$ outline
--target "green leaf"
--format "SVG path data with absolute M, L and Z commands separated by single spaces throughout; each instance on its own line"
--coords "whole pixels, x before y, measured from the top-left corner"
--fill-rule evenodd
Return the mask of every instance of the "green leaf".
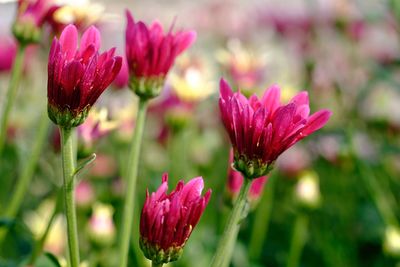
M 48 252 L 46 252 L 39 256 L 39 257 L 34 264 L 35 267 L 61 267 L 61 265 L 55 255 L 52 254 Z M 27 263 L 25 261 L 18 266 L 20 267 L 25 267 Z
M 92 155 L 87 158 L 82 160 L 79 163 L 78 161 L 78 165 L 73 175 L 75 176 L 76 175 L 81 171 L 87 166 L 93 162 L 96 158 L 96 154 L 94 152 Z

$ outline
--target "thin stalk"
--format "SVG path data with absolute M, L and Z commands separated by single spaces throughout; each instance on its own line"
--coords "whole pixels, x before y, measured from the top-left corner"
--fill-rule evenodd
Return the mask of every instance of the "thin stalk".
M 130 150 L 129 158 L 127 164 L 127 170 L 125 174 L 126 176 L 127 186 L 125 198 L 123 215 L 121 232 L 119 248 L 120 250 L 120 267 L 126 267 L 128 262 L 129 244 L 130 239 L 132 232 L 132 226 L 135 203 L 137 177 L 138 175 L 138 166 L 141 146 L 144 129 L 147 107 L 148 101 L 140 99 L 139 104 L 134 135 L 131 143 Z M 137 236 L 132 238 L 138 238 Z
M 7 132 L 7 127 L 9 116 L 11 110 L 16 97 L 17 92 L 21 79 L 22 72 L 23 68 L 23 61 L 26 47 L 23 45 L 19 45 L 13 66 L 12 70 L 11 77 L 7 93 L 5 99 L 5 103 L 2 104 L 3 108 L 1 116 L 0 127 L 0 155 L 2 154 Z
M 254 219 L 254 223 L 251 234 L 249 248 L 249 256 L 252 261 L 257 261 L 260 257 L 265 240 L 266 239 L 269 226 L 274 197 L 275 186 L 277 178 L 276 175 L 272 175 L 269 179 L 267 183 L 266 188 L 256 212 Z
M 163 265 L 163 263 L 158 263 L 160 264 L 153 262 L 155 261 L 152 261 L 152 265 L 150 266 L 155 267 L 162 267 Z
M 53 224 L 55 218 L 58 213 L 59 209 L 59 206 L 62 199 L 62 198 L 58 196 L 61 196 L 61 194 L 57 194 L 57 200 L 54 206 L 54 208 L 51 216 L 48 222 L 45 230 L 42 235 L 37 241 L 34 248 L 33 252 L 30 257 L 28 265 L 30 265 L 34 266 L 36 260 L 41 253 L 42 253 L 44 245 L 47 239 L 47 237 Z
M 33 141 L 33 145 L 32 150 L 24 167 L 18 179 L 17 178 L 17 183 L 11 199 L 9 203 L 6 207 L 5 212 L 3 216 L 6 218 L 13 218 L 17 215 L 25 197 L 35 171 L 36 166 L 43 147 L 45 141 L 47 136 L 49 121 L 46 111 L 41 116 L 37 133 L 35 140 Z M 5 230 L 0 231 L 0 243 L 2 242 L 7 232 L 7 228 L 3 229 Z
M 243 219 L 243 212 L 247 201 L 247 197 L 251 184 L 251 179 L 245 178 L 239 194 L 229 218 L 223 234 L 219 242 L 210 267 L 223 267 L 228 265 L 230 261 L 235 243 L 237 238 L 240 227 L 241 220 Z
M 69 252 L 70 262 L 72 267 L 78 267 L 80 262 L 79 257 L 78 231 L 77 230 L 77 220 L 75 206 L 75 198 L 74 194 L 75 182 L 74 176 L 73 174 L 75 170 L 75 162 L 73 140 L 72 141 L 73 134 L 73 130 L 68 128 L 64 128 L 60 127 L 61 137 L 61 141 L 62 159 L 64 191 L 65 211 L 67 222 L 67 231 Z
M 292 235 L 288 260 L 287 265 L 287 267 L 295 267 L 299 266 L 299 264 L 302 252 L 303 249 L 307 238 L 308 224 L 308 216 L 302 213 L 297 215 Z

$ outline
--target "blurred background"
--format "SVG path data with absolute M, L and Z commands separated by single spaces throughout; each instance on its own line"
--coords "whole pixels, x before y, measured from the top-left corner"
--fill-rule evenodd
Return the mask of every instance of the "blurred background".
M 153 191 L 160 185 L 162 172 L 169 172 L 171 189 L 179 179 L 187 180 L 197 176 L 204 176 L 206 188 L 213 188 L 212 199 L 186 246 L 182 259 L 168 266 L 208 267 L 235 195 L 227 183 L 230 142 L 220 120 L 218 105 L 218 82 L 222 76 L 236 89 L 249 96 L 253 94 L 261 96 L 264 90 L 273 84 L 280 85 L 285 103 L 300 90 L 308 90 L 312 111 L 327 108 L 334 112 L 328 124 L 321 130 L 292 147 L 280 157 L 262 191 L 251 199 L 248 219 L 243 223 L 231 266 L 240 267 L 253 266 L 400 266 L 400 85 L 400 2 L 395 0 L 301 0 L 279 1 L 275 0 L 127 1 L 67 1 L 54 1 L 63 6 L 51 16 L 59 24 L 76 23 L 82 31 L 89 25 L 96 24 L 102 32 L 102 51 L 116 45 L 118 54 L 124 55 L 125 8 L 129 8 L 136 19 L 149 23 L 158 19 L 164 26 L 164 30 L 195 29 L 198 34 L 196 44 L 177 60 L 161 95 L 152 101 L 146 126 L 139 173 L 138 201 L 134 222 L 137 227 L 146 188 Z M 120 78 L 102 95 L 88 119 L 78 130 L 78 156 L 83 159 L 95 151 L 97 158 L 93 165 L 81 174 L 76 191 L 81 252 L 85 266 L 113 266 L 118 262 L 117 243 L 125 185 L 121 175 L 127 155 L 129 142 L 135 125 L 136 97 L 127 87 L 122 73 Z M 0 266 L 16 266 L 31 254 L 36 240 L 42 236 L 49 221 L 53 221 L 43 248 L 64 263 L 66 250 L 65 223 L 60 208 L 54 207 L 62 180 L 58 129 L 49 123 L 47 136 L 22 207 L 15 221 L 1 220 L 0 225 L 12 225 L 0 249 Z M 0 174 L 0 214 L 11 198 L 16 181 L 29 157 L 41 117 L 46 111 L 47 57 L 54 28 L 46 26 L 41 44 L 30 47 L 25 57 L 24 74 L 8 127 L 7 143 L 1 157 Z M 4 98 L 16 49 L 11 30 L 16 10 L 16 1 L 0 0 L 0 106 Z M 132 240 L 131 266 L 150 266 L 138 249 L 138 240 Z

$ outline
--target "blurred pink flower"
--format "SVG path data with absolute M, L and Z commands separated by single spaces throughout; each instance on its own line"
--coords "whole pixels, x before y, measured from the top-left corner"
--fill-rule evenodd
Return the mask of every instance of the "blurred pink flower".
M 168 185 L 168 174 L 164 174 L 162 178 L 162 183 L 156 192 L 150 194 L 146 192 L 146 199 L 142 210 L 140 224 L 140 246 L 146 257 L 156 263 L 166 263 L 177 260 L 183 252 L 183 247 L 197 224 L 203 212 L 209 201 L 211 194 L 210 188 L 203 197 L 201 195 L 204 185 L 202 177 L 193 178 L 185 185 L 183 181 L 178 182 L 176 189 L 167 195 Z
M 50 7 L 51 1 L 49 0 L 18 0 L 17 15 L 17 22 L 15 23 L 31 23 L 37 27 L 41 27 L 44 22 L 45 17 Z
M 127 87 L 129 82 L 129 71 L 126 59 L 125 57 L 122 57 L 122 63 L 121 68 L 113 83 L 115 89 L 123 89 Z
M 7 72 L 11 70 L 17 50 L 17 45 L 14 39 L 10 36 L 1 36 L 0 39 L 0 72 Z
M 260 101 L 255 94 L 248 99 L 239 92 L 233 93 L 228 84 L 221 78 L 220 87 L 220 96 L 219 103 L 222 119 L 231 141 L 234 152 L 234 167 L 248 178 L 256 178 L 264 175 L 269 172 L 278 156 L 287 149 L 305 137 L 311 134 L 325 125 L 331 116 L 331 112 L 327 110 L 321 110 L 309 116 L 310 112 L 308 94 L 304 91 L 295 96 L 288 104 L 282 105 L 280 101 L 280 90 L 278 86 L 273 86 L 266 91 Z
M 87 207 L 94 199 L 95 195 L 94 190 L 90 182 L 83 180 L 79 182 L 75 189 L 75 197 L 77 205 L 83 207 Z
M 80 43 L 80 48 L 77 50 L 78 38 L 78 31 L 74 25 L 70 25 L 65 28 L 60 37 L 60 39 L 54 38 L 49 55 L 48 72 L 48 101 L 49 117 L 55 124 L 68 127 L 75 127 L 83 123 L 91 107 L 116 76 L 121 68 L 122 61 L 121 57 L 114 56 L 115 48 L 101 54 L 98 51 L 100 47 L 100 34 L 96 27 L 92 26 L 83 34 Z

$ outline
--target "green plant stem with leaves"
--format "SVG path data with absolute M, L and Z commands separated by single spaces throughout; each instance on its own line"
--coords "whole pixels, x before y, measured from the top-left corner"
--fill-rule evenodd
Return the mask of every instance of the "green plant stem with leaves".
M 255 216 L 250 239 L 249 248 L 249 256 L 251 260 L 256 261 L 258 260 L 262 252 L 263 245 L 267 236 L 270 220 L 274 197 L 275 186 L 277 178 L 276 175 L 272 174 L 268 181 L 259 206 L 256 210 Z
M 299 264 L 303 248 L 307 239 L 308 229 L 308 216 L 300 211 L 300 212 L 296 217 L 296 218 L 293 230 L 292 236 L 289 253 L 287 264 L 287 267 L 295 267 L 299 266 Z
M 7 133 L 7 128 L 9 116 L 11 110 L 17 94 L 17 90 L 19 86 L 21 79 L 23 67 L 23 63 L 25 52 L 26 46 L 20 44 L 17 51 L 11 74 L 11 77 L 7 93 L 5 98 L 5 102 L 2 105 L 3 109 L 2 109 L 0 125 L 0 156 L 3 150 Z
M 235 203 L 222 236 L 219 242 L 210 267 L 224 267 L 229 265 L 233 250 L 238 234 L 240 227 L 241 220 L 243 219 L 243 211 L 245 210 L 245 206 L 247 202 L 247 197 L 251 184 L 251 179 L 245 178 L 237 199 Z
M 122 223 L 119 247 L 120 253 L 120 267 L 126 267 L 128 263 L 129 243 L 132 232 L 132 226 L 135 203 L 137 177 L 138 175 L 138 169 L 140 152 L 144 129 L 147 109 L 148 100 L 144 99 L 140 99 L 139 104 L 134 135 L 131 143 L 128 162 L 125 174 L 127 185 L 127 189 L 126 189 Z M 138 238 L 136 235 L 132 238 Z
M 31 152 L 28 157 L 24 165 L 20 175 L 17 180 L 17 183 L 11 199 L 4 212 L 3 216 L 10 219 L 15 218 L 19 211 L 25 197 L 33 176 L 42 150 L 46 139 L 49 126 L 49 120 L 47 114 L 47 112 L 43 112 L 40 119 L 39 126 L 35 139 L 33 142 L 33 146 Z M 7 232 L 8 228 L 0 230 L 0 243 L 2 242 Z
M 152 261 L 152 265 L 150 266 L 155 267 L 161 267 L 164 265 L 162 263 L 158 263 L 160 264 L 153 262 L 155 261 Z
M 68 243 L 69 251 L 70 263 L 72 267 L 78 267 L 80 262 L 79 257 L 78 230 L 77 232 L 77 220 L 75 206 L 75 174 L 76 170 L 75 167 L 75 163 L 76 157 L 74 152 L 73 137 L 74 128 L 66 128 L 60 127 L 61 139 L 62 162 L 63 174 L 63 187 L 64 191 L 65 213 L 67 221 L 67 231 Z

